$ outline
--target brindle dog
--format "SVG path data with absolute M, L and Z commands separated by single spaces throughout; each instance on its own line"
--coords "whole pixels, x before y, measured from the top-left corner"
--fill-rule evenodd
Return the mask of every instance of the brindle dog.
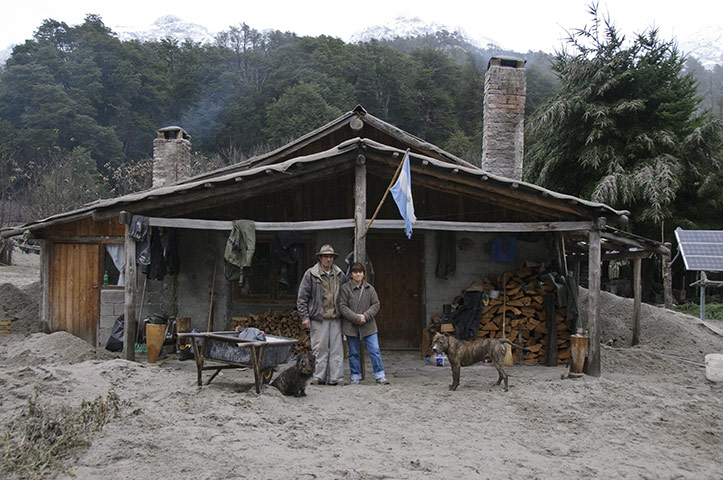
M 297 357 L 296 363 L 280 373 L 278 377 L 272 381 L 270 385 L 279 389 L 281 393 L 288 396 L 292 395 L 296 397 L 306 396 L 305 389 L 308 382 L 315 370 L 315 356 L 311 354 L 302 354 Z
M 504 391 L 508 391 L 508 376 L 503 368 L 506 351 L 504 344 L 509 344 L 514 347 L 526 350 L 525 348 L 506 339 L 483 339 L 472 341 L 462 341 L 444 334 L 436 333 L 432 340 L 431 349 L 437 353 L 446 353 L 452 370 L 453 382 L 448 388 L 452 391 L 456 390 L 459 384 L 461 366 L 467 366 L 486 360 L 491 361 L 499 373 L 499 377 L 496 386 L 504 379 Z

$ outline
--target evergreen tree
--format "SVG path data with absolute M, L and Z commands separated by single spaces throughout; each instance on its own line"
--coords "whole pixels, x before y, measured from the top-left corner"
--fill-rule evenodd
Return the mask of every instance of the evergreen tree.
M 690 201 L 691 187 L 719 171 L 721 123 L 706 115 L 694 116 L 699 101 L 693 79 L 682 72 L 685 59 L 679 54 L 675 42 L 661 40 L 656 29 L 639 34 L 629 46 L 608 18 L 601 19 L 594 3 L 590 8 L 593 26 L 574 31 L 568 41 L 573 52 L 562 51 L 556 55 L 553 67 L 560 80 L 560 92 L 536 113 L 529 125 L 530 146 L 526 159 L 526 179 L 552 189 L 606 203 L 617 208 L 630 210 L 635 213 L 633 227 L 638 233 L 651 235 L 658 231 L 660 222 L 673 218 L 680 208 L 679 201 Z

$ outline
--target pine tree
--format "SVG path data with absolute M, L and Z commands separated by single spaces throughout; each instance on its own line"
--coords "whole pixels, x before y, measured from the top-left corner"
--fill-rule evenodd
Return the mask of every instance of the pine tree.
M 720 154 L 721 122 L 706 114 L 695 116 L 699 100 L 693 78 L 682 73 L 685 59 L 679 52 L 675 42 L 661 40 L 655 28 L 639 34 L 628 45 L 609 19 L 599 17 L 596 3 L 589 7 L 593 20 L 592 26 L 572 31 L 568 40 L 571 50 L 556 53 L 553 68 L 560 80 L 560 92 L 535 114 L 528 126 L 529 139 L 525 179 L 550 188 L 634 212 L 634 229 L 643 234 L 655 232 L 654 225 L 674 217 L 681 206 L 676 203 L 682 200 L 691 201 L 691 187 L 718 173 L 721 161 Z

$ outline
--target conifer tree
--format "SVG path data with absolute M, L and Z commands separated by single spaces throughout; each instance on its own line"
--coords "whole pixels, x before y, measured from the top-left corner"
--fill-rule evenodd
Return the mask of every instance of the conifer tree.
M 628 44 L 609 19 L 600 17 L 595 3 L 589 7 L 593 21 L 591 26 L 572 31 L 568 39 L 570 50 L 556 53 L 553 68 L 560 80 L 560 92 L 539 109 L 528 124 L 528 148 L 525 179 L 559 191 L 606 203 L 614 207 L 634 211 L 632 228 L 639 233 L 649 235 L 659 231 L 660 222 L 673 218 L 685 206 L 678 203 L 694 201 L 697 185 L 713 181 L 720 176 L 721 122 L 707 114 L 695 115 L 699 100 L 693 78 L 682 73 L 685 59 L 679 52 L 675 42 L 662 40 L 655 28 L 638 35 Z

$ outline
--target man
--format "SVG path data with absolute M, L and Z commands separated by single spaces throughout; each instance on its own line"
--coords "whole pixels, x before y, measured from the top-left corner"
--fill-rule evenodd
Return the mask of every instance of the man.
M 341 285 L 344 278 L 342 270 L 333 263 L 338 255 L 331 245 L 323 245 L 317 254 L 318 262 L 306 271 L 299 286 L 297 301 L 297 309 L 302 321 L 302 326 L 310 331 L 312 350 L 316 358 L 316 368 L 310 384 L 322 384 L 335 385 L 344 383 L 343 352 L 340 312 L 338 300 Z

